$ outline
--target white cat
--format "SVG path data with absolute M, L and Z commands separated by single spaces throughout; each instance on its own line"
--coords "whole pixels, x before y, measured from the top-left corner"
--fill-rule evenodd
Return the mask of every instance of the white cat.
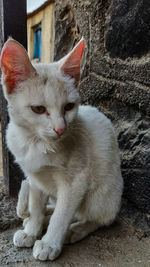
M 28 203 L 29 212 L 24 217 L 29 216 L 24 223 L 24 229 L 16 232 L 13 239 L 15 246 L 22 247 L 33 247 L 33 255 L 36 259 L 45 260 L 53 260 L 60 254 L 64 242 L 69 242 L 73 243 L 80 240 L 103 225 L 108 225 L 114 221 L 119 210 L 123 186 L 122 178 L 120 168 L 120 163 L 118 147 L 114 131 L 110 121 L 94 107 L 79 105 L 79 95 L 77 89 L 80 73 L 80 65 L 84 47 L 84 40 L 82 39 L 70 53 L 59 61 L 49 64 L 42 64 L 32 65 L 25 50 L 19 43 L 10 38 L 3 47 L 1 57 L 2 79 L 4 94 L 8 102 L 8 109 L 10 120 L 7 131 L 7 143 L 8 147 L 15 157 L 16 161 L 21 167 L 26 177 L 28 177 L 28 182 L 23 182 L 26 184 L 25 195 L 20 195 L 20 202 L 26 201 L 22 205 L 25 210 Z M 37 240 L 42 232 L 48 198 L 49 196 L 55 204 L 55 208 L 50 220 L 47 231 L 41 240 Z M 29 196 L 29 203 L 26 202 Z M 24 201 L 22 197 L 26 197 Z

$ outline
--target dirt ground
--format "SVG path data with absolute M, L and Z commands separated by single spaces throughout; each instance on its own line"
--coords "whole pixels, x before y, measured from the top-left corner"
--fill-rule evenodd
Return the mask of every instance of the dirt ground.
M 134 228 L 126 222 L 118 219 L 118 221 L 108 228 L 103 228 L 99 230 L 82 241 L 73 245 L 65 246 L 61 255 L 58 259 L 53 262 L 40 262 L 33 259 L 32 253 L 32 249 L 23 249 L 15 248 L 12 241 L 14 232 L 16 231 L 16 228 L 9 229 L 1 233 L 0 238 L 0 266 L 3 267 L 7 266 L 14 267 L 18 266 L 22 267 L 29 266 L 27 267 L 37 266 L 68 267 L 99 267 L 97 266 L 106 267 L 131 267 L 129 266 L 138 267 L 150 267 L 150 255 L 149 251 L 150 243 L 150 239 L 148 238 L 141 237 L 141 233 L 136 232 Z
M 57 267 L 132 267 L 150 267 L 150 237 L 145 237 L 145 232 L 132 225 L 132 223 L 120 213 L 116 222 L 111 226 L 107 228 L 102 228 L 92 234 L 82 241 L 75 244 L 65 246 L 61 255 L 58 259 L 53 262 L 40 262 L 35 260 L 32 255 L 32 249 L 22 248 L 24 249 L 15 248 L 12 241 L 14 232 L 21 226 L 21 222 L 16 215 L 16 200 L 8 197 L 5 190 L 4 182 L 2 176 L 2 162 L 0 158 L 0 234 L 0 267 L 26 267 L 48 266 Z M 132 218 L 133 211 L 131 208 L 130 213 Z M 0 147 L 0 155 L 1 153 L 1 145 Z

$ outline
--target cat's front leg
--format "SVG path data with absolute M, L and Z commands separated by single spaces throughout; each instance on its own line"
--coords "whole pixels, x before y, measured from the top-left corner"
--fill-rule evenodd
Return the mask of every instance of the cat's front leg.
M 37 188 L 31 184 L 30 183 L 29 190 L 29 210 L 30 216 L 27 220 L 24 230 L 18 230 L 14 235 L 13 241 L 15 246 L 20 247 L 29 247 L 33 246 L 35 241 L 37 238 L 41 233 L 44 219 L 46 203 L 47 201 L 47 196 Z
M 18 217 L 24 219 L 28 217 L 29 217 L 29 208 L 28 210 L 29 203 L 28 205 L 29 201 L 29 183 L 26 179 L 22 181 L 21 186 L 18 197 L 17 208 L 16 207 Z
M 59 185 L 59 186 L 56 205 L 53 215 L 51 216 L 50 223 L 48 227 L 47 233 L 43 236 L 42 240 L 37 240 L 35 243 L 33 250 L 33 255 L 36 259 L 43 260 L 53 260 L 58 257 L 62 249 L 63 242 L 64 242 L 67 231 L 72 220 L 75 214 L 76 210 L 80 204 L 85 194 L 87 186 L 86 183 L 85 173 L 80 173 L 77 178 L 76 176 L 74 180 L 70 185 L 68 182 L 65 182 Z

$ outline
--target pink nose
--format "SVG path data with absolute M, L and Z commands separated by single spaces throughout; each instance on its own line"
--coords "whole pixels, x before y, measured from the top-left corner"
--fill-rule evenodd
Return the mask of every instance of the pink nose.
M 63 135 L 66 130 L 65 126 L 64 128 L 56 129 L 54 127 L 54 131 L 60 136 Z

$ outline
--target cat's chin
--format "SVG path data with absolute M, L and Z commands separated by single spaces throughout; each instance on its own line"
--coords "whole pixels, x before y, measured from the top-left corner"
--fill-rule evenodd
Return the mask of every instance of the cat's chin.
M 67 135 L 68 134 L 65 134 L 61 136 L 57 136 L 53 137 L 53 140 L 56 142 L 58 142 L 64 139 Z
M 49 142 L 52 143 L 57 143 L 64 139 L 65 136 L 50 136 L 52 137 L 48 137 Z

